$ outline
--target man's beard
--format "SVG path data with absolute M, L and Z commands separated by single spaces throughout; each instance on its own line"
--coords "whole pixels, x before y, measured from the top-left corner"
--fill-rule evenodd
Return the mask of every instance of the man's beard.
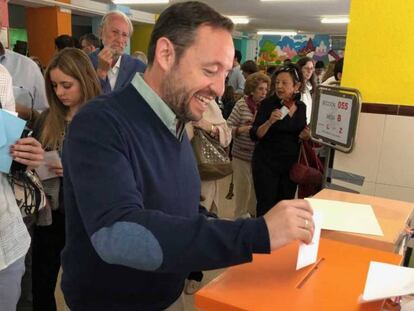
M 179 86 L 184 84 L 182 80 L 175 79 L 174 71 L 178 68 L 173 68 L 164 78 L 161 86 L 162 98 L 167 105 L 172 109 L 176 116 L 179 120 L 185 123 L 191 121 L 199 121 L 199 117 L 194 116 L 190 109 L 189 104 L 192 96 L 190 94 L 184 86 Z

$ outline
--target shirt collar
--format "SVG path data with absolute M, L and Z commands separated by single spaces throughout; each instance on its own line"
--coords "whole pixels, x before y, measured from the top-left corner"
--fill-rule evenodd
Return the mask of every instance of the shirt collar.
M 181 141 L 184 134 L 185 124 L 177 119 L 176 115 L 171 109 L 152 89 L 149 85 L 145 82 L 140 73 L 137 73 L 134 77 L 131 83 L 149 105 L 163 123 L 176 138 Z
M 120 67 L 120 66 L 122 55 L 118 58 L 118 59 L 114 66 L 111 69 L 111 70 L 113 73 L 117 73 L 119 71 Z

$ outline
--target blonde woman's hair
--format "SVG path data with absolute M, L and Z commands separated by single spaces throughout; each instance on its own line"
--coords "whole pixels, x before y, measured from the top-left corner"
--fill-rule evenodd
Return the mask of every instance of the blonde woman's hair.
M 93 98 L 101 94 L 101 88 L 99 80 L 91 62 L 88 56 L 81 50 L 74 48 L 65 48 L 56 54 L 51 61 L 48 66 L 45 73 L 45 80 L 46 94 L 49 105 L 49 112 L 46 117 L 40 137 L 40 141 L 45 148 L 56 149 L 61 145 L 63 139 L 62 134 L 64 131 L 65 121 L 69 108 L 62 103 L 57 96 L 51 81 L 50 72 L 54 69 L 59 69 L 65 74 L 77 80 L 80 84 L 81 97 L 80 98 L 82 105 Z

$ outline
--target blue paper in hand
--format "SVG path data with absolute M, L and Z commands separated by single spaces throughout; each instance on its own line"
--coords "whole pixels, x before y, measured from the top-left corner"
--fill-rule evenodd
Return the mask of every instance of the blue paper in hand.
M 12 161 L 13 160 L 10 154 L 10 146 L 16 143 L 16 142 L 21 136 L 26 123 L 27 122 L 9 113 L 2 109 L 0 109 L 0 171 L 4 173 L 9 173 Z

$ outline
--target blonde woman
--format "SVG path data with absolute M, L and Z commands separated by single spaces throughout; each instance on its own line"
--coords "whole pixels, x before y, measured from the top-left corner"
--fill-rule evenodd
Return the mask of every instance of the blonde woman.
M 66 48 L 55 55 L 46 70 L 45 75 L 46 94 L 49 102 L 49 109 L 43 112 L 35 126 L 35 133 L 45 150 L 50 151 L 56 150 L 61 156 L 64 138 L 72 119 L 78 110 L 88 101 L 101 93 L 101 87 L 97 76 L 88 57 L 83 51 L 73 48 Z M 49 166 L 49 170 L 53 171 L 58 177 L 46 180 L 43 184 L 52 210 L 52 224 L 45 226 L 35 226 L 33 241 L 33 298 L 34 310 L 52 310 L 56 309 L 54 294 L 58 272 L 60 267 L 60 253 L 63 248 L 65 240 L 65 230 L 64 223 L 62 182 L 64 174 L 61 162 Z
M 266 97 L 270 83 L 270 78 L 264 73 L 258 72 L 250 75 L 246 79 L 244 91 L 245 96 L 236 103 L 227 121 L 228 126 L 232 130 L 233 142 L 232 152 L 233 160 L 232 159 L 235 199 L 236 206 L 234 218 L 256 216 L 256 197 L 253 182 L 251 166 L 252 155 L 255 147 L 255 142 L 251 140 L 249 133 L 257 111 L 261 101 Z

